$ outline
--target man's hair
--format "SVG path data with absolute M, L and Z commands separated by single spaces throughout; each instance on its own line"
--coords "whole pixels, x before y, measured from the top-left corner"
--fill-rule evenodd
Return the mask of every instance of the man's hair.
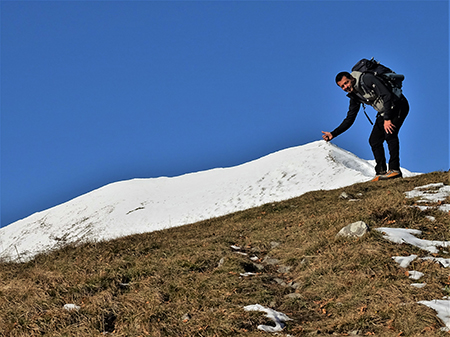
M 349 79 L 351 78 L 351 74 L 348 72 L 345 71 L 338 73 L 336 76 L 335 80 L 336 84 L 340 81 L 341 81 L 343 77 L 347 77 Z

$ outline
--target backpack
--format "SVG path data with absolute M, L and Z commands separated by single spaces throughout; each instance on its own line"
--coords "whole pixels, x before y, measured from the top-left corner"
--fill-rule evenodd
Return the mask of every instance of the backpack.
M 382 81 L 387 87 L 391 89 L 394 94 L 399 98 L 402 96 L 402 82 L 404 79 L 404 75 L 400 74 L 397 74 L 389 68 L 381 64 L 372 57 L 370 60 L 366 59 L 362 59 L 353 66 L 352 71 L 357 71 L 363 73 L 371 73 Z

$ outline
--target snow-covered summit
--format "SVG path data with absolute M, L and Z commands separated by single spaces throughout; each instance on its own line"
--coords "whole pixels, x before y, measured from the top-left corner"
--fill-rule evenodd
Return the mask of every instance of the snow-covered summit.
M 374 175 L 373 163 L 362 159 L 330 143 L 317 141 L 305 145 L 286 149 L 238 166 L 227 168 L 219 168 L 170 178 L 164 177 L 123 181 L 110 184 L 47 210 L 32 215 L 0 229 L 0 257 L 15 260 L 19 255 L 22 260 L 30 259 L 36 254 L 57 247 L 62 244 L 84 240 L 105 240 L 138 233 L 149 232 L 166 228 L 184 225 L 277 201 L 289 199 L 314 190 L 330 190 L 369 180 Z M 413 175 L 408 170 L 402 169 L 405 176 Z

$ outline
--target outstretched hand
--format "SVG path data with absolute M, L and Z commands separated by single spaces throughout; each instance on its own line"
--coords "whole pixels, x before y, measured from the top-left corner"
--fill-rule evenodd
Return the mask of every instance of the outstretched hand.
M 329 132 L 322 131 L 323 135 L 322 136 L 323 139 L 328 142 L 329 141 L 333 138 L 333 135 Z

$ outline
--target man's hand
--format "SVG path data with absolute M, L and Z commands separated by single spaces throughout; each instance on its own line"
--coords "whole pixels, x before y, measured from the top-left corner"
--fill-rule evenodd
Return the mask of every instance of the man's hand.
M 391 134 L 393 133 L 395 129 L 395 125 L 389 120 L 384 120 L 384 129 L 386 133 Z
M 330 132 L 326 132 L 322 131 L 323 135 L 322 136 L 323 139 L 328 142 L 329 141 L 333 138 L 333 136 Z

